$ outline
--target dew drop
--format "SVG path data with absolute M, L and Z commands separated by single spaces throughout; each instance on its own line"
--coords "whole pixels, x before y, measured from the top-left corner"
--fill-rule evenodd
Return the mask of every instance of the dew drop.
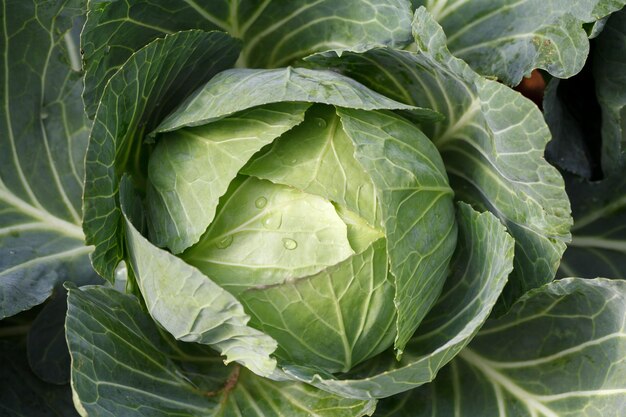
M 108 54 L 110 52 L 111 48 L 108 44 L 105 49 L 105 54 Z
M 281 226 L 282 222 L 282 215 L 279 213 L 275 213 L 267 216 L 263 218 L 262 223 L 265 228 L 270 229 L 277 229 Z
M 11 255 L 15 255 L 16 252 L 14 250 L 10 250 L 9 253 Z
M 231 235 L 229 235 L 220 240 L 216 245 L 218 249 L 224 249 L 228 247 L 232 244 L 233 240 L 233 236 Z
M 315 118 L 314 120 L 317 127 L 321 128 L 325 128 L 327 125 L 326 121 L 324 119 L 320 118 Z
M 260 197 L 255 200 L 255 207 L 259 209 L 261 209 L 265 207 L 267 203 L 267 199 L 264 197 Z
M 295 240 L 288 238 L 283 238 L 283 246 L 288 250 L 293 250 L 297 248 L 297 243 Z
M 43 120 L 47 119 L 49 116 L 50 115 L 46 112 L 41 112 L 40 114 L 40 118 Z

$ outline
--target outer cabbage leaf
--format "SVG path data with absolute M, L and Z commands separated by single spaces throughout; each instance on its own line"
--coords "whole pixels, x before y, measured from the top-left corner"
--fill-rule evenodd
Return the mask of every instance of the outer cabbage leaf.
M 165 115 L 188 94 L 217 73 L 233 65 L 239 52 L 237 42 L 224 33 L 214 32 L 189 31 L 179 33 L 156 40 L 133 55 L 126 63 L 109 81 L 101 99 L 90 138 L 86 161 L 86 177 L 83 208 L 84 215 L 83 226 L 88 243 L 96 246 L 92 259 L 93 267 L 106 278 L 112 281 L 115 269 L 123 255 L 121 243 L 123 239 L 121 213 L 116 201 L 121 173 L 126 172 L 133 174 L 133 179 L 139 182 L 145 179 L 145 156 L 142 152 L 143 134 L 154 129 Z
M 62 288 L 58 288 L 34 319 L 28 332 L 26 349 L 29 363 L 32 370 L 43 381 L 61 385 L 69 383 L 70 379 L 70 359 L 65 336 L 65 317 L 67 309 L 67 293 Z
M 414 3 L 425 5 L 441 25 L 448 36 L 448 47 L 453 54 L 466 61 L 478 72 L 486 76 L 494 76 L 509 85 L 516 85 L 535 68 L 545 69 L 555 77 L 567 78 L 579 72 L 587 59 L 589 44 L 583 23 L 594 22 L 620 9 L 626 4 L 624 0 L 525 0 L 512 2 L 507 0 L 421 0 Z
M 597 100 L 589 60 L 587 64 L 580 73 L 567 80 L 552 78 L 547 85 L 543 99 L 543 114 L 551 132 L 552 138 L 546 148 L 546 159 L 559 168 L 587 179 L 599 179 L 602 175 L 599 150 L 601 123 L 601 110 Z
M 626 10 L 622 10 L 610 16 L 602 33 L 595 42 L 596 48 L 593 58 L 593 71 L 598 101 L 602 110 L 602 167 L 605 175 L 620 174 L 625 166 L 624 157 L 626 150 Z
M 435 382 L 382 402 L 376 416 L 439 417 L 447 416 L 464 417 L 485 416 L 516 417 L 520 416 L 567 417 L 589 416 L 620 417 L 626 406 L 626 344 L 625 339 L 626 281 L 599 279 L 589 280 L 574 278 L 554 282 L 527 294 L 502 318 L 488 321 L 470 345 L 447 367 L 440 372 Z
M 592 278 L 599 275 L 622 279 L 626 279 L 626 175 L 617 173 L 613 176 L 600 182 L 589 182 L 580 178 L 566 177 L 567 191 L 571 198 L 575 222 L 572 228 L 573 238 L 560 263 L 559 276 L 578 276 Z
M 0 320 L 44 302 L 58 282 L 71 279 L 84 281 L 95 278 L 87 255 L 94 249 L 85 245 L 81 224 L 81 197 L 84 172 L 82 162 L 86 151 L 89 123 L 84 115 L 80 98 L 81 87 L 77 47 L 69 32 L 75 19 L 81 12 L 82 1 L 65 0 L 53 3 L 31 0 L 6 0 L 1 3 L 0 22 L 2 29 L 0 52 L 2 67 L 0 74 L 0 188 Z
M 265 104 L 294 101 L 301 102 L 330 104 L 341 107 L 369 110 L 380 109 L 410 110 L 425 119 L 440 120 L 440 115 L 430 109 L 418 108 L 392 100 L 365 87 L 352 79 L 332 71 L 288 67 L 271 70 L 245 69 L 235 69 L 224 71 L 207 83 L 186 100 L 160 124 L 156 132 L 171 131 L 182 127 L 206 124 L 247 108 Z
M 589 39 L 594 39 L 599 36 L 602 32 L 608 20 L 609 16 L 606 16 L 592 23 L 584 25 L 585 28 L 589 36 Z
M 553 138 L 546 151 L 546 155 L 552 163 L 567 171 L 588 179 L 597 180 L 623 173 L 626 136 L 626 78 L 623 74 L 626 70 L 626 9 L 610 15 L 604 32 L 591 43 L 591 55 L 582 71 L 575 76 L 566 80 L 552 79 L 548 85 L 543 104 L 545 117 L 552 133 Z
M 535 105 L 507 87 L 479 76 L 462 61 L 453 57 L 446 48 L 445 34 L 424 8 L 415 12 L 414 29 L 419 51 L 415 53 L 384 48 L 376 48 L 361 54 L 344 53 L 341 57 L 320 55 L 309 58 L 312 63 L 322 66 L 336 68 L 382 94 L 406 103 L 432 108 L 446 116 L 445 123 L 422 124 L 421 128 L 439 149 L 457 199 L 491 211 L 504 223 L 516 241 L 515 268 L 503 295 L 504 307 L 510 306 L 516 299 L 528 290 L 545 284 L 553 279 L 561 256 L 570 237 L 569 230 L 572 223 L 569 204 L 560 173 L 543 159 L 544 149 L 551 136 L 541 114 Z
M 372 414 L 375 404 L 373 400 L 351 400 L 330 394 L 301 383 L 291 382 L 276 382 L 258 377 L 235 364 L 225 367 L 215 355 L 205 347 L 184 343 L 177 343 L 161 332 L 152 320 L 144 311 L 136 298 L 102 287 L 70 288 L 67 324 L 67 336 L 73 361 L 72 378 L 75 405 L 82 415 L 145 417 L 173 416 L 277 416 L 355 417 Z
M 302 366 L 285 366 L 284 371 L 293 377 L 310 383 L 323 389 L 343 396 L 355 398 L 382 398 L 399 393 L 432 381 L 442 367 L 452 359 L 472 338 L 487 318 L 498 298 L 512 268 L 513 242 L 498 220 L 489 213 L 478 214 L 466 204 L 460 203 L 457 212 L 459 234 L 457 246 L 452 265 L 452 274 L 447 280 L 441 296 L 428 314 L 407 346 L 401 361 L 397 363 L 391 351 L 368 361 L 337 379 L 331 375 L 323 375 Z
M 120 187 L 123 213 L 125 217 L 125 228 L 130 264 L 150 315 L 162 326 L 177 339 L 188 342 L 196 342 L 208 345 L 219 351 L 226 359 L 225 364 L 235 361 L 242 364 L 252 371 L 263 376 L 270 376 L 274 371 L 277 362 L 269 356 L 276 348 L 276 342 L 270 337 L 257 330 L 247 326 L 250 317 L 245 313 L 242 305 L 228 292 L 212 281 L 201 272 L 170 253 L 158 248 L 143 237 L 133 224 L 126 213 L 132 209 L 132 186 L 128 177 L 124 177 Z
M 189 29 L 222 30 L 243 41 L 244 46 L 240 60 L 241 65 L 260 68 L 285 66 L 296 59 L 318 51 L 334 48 L 354 49 L 368 45 L 381 45 L 402 46 L 410 41 L 410 26 L 411 12 L 408 4 L 403 0 L 345 0 L 339 3 L 333 0 L 318 0 L 313 2 L 306 0 L 242 0 L 137 0 L 123 1 L 99 0 L 90 2 L 88 18 L 82 36 L 83 60 L 86 72 L 84 97 L 89 115 L 93 116 L 107 81 L 133 53 L 158 37 Z

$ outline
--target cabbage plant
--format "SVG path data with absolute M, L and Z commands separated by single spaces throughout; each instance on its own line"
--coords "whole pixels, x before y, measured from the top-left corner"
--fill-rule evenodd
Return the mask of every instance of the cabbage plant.
M 623 279 L 553 278 L 572 275 L 561 261 L 574 229 L 574 249 L 582 242 L 614 251 L 624 242 L 575 235 L 599 218 L 614 216 L 603 229 L 614 231 L 624 208 L 620 196 L 586 206 L 582 202 L 595 185 L 567 177 L 576 223 L 561 172 L 543 158 L 556 122 L 511 87 L 537 67 L 556 79 L 570 77 L 582 69 L 590 47 L 621 29 L 623 2 L 583 1 L 565 10 L 559 2 L 404 1 L 199 1 L 179 0 L 77 1 L 4 0 L 4 111 L 0 200 L 1 235 L 0 312 L 7 329 L 27 328 L 28 365 L 14 346 L 1 344 L 4 382 L 23 378 L 28 386 L 4 384 L 1 409 L 12 415 L 151 416 L 618 416 L 626 404 L 624 326 L 626 290 Z M 602 109 L 612 116 L 603 128 L 603 147 L 621 150 L 619 99 L 625 94 L 623 80 L 616 79 L 620 89 Z M 604 189 L 623 189 L 621 156 L 611 154 Z M 562 168 L 576 163 L 568 155 L 555 163 Z M 598 258 L 596 270 L 604 272 L 610 263 Z M 38 315 L 28 311 L 50 297 Z M 20 112 L 15 102 L 32 109 Z

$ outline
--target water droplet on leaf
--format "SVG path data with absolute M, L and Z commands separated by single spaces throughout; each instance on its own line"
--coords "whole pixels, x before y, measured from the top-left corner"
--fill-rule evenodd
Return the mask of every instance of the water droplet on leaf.
M 288 250 L 293 250 L 297 248 L 297 243 L 295 240 L 288 238 L 283 238 L 283 246 Z
M 267 203 L 267 199 L 264 197 L 260 197 L 255 200 L 255 207 L 259 209 L 261 209 L 265 207 Z
M 224 238 L 217 242 L 216 246 L 220 249 L 224 249 L 228 247 L 232 244 L 233 240 L 233 236 L 231 235 L 225 237 Z
M 275 213 L 269 215 L 264 218 L 263 217 L 262 223 L 265 228 L 272 229 L 277 229 L 281 226 L 282 222 L 282 215 L 279 213 Z
M 43 120 L 47 119 L 49 116 L 50 115 L 46 112 L 41 112 L 40 114 L 40 118 Z

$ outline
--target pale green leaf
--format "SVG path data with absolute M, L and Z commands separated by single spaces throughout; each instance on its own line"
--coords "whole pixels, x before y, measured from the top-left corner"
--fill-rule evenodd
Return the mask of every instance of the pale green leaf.
M 483 1 L 479 0 L 422 0 L 417 2 L 426 6 L 448 36 L 448 47 L 453 54 L 469 63 L 476 71 L 486 76 L 494 76 L 509 85 L 516 85 L 535 68 L 545 69 L 555 77 L 567 78 L 579 72 L 588 57 L 589 45 L 583 23 L 596 21 L 622 8 L 626 4 L 624 0 L 521 0 L 513 2 L 506 0 Z
M 390 113 L 339 108 L 338 113 L 346 133 L 355 145 L 355 157 L 372 179 L 382 213 L 382 221 L 385 230 L 391 272 L 395 279 L 395 294 L 394 301 L 397 311 L 397 334 L 394 344 L 399 358 L 410 337 L 438 297 L 449 272 L 448 265 L 455 248 L 457 231 L 453 202 L 453 197 L 441 158 L 435 147 L 421 131 L 405 119 Z
M 154 319 L 178 340 L 207 344 L 220 352 L 226 359 L 226 363 L 235 361 L 242 364 L 259 375 L 268 376 L 273 372 L 276 362 L 269 356 L 276 348 L 276 342 L 270 337 L 248 326 L 249 316 L 245 313 L 241 304 L 229 293 L 216 284 L 198 270 L 171 254 L 153 245 L 138 232 L 126 216 L 125 227 L 130 263 L 148 310 Z M 127 206 L 126 194 L 130 192 L 130 182 L 125 176 L 123 187 L 129 188 L 122 191 L 124 197 L 122 203 Z
M 518 417 L 621 417 L 626 406 L 626 335 L 625 331 L 626 303 L 626 281 L 598 279 L 590 280 L 572 278 L 554 282 L 527 294 L 502 318 L 488 321 L 468 348 L 464 349 L 450 365 L 441 371 L 434 383 L 383 402 L 377 416 L 412 417 L 472 417 L 479 416 Z
M 467 205 L 460 203 L 457 212 L 459 234 L 457 248 L 453 259 L 451 276 L 447 279 L 442 295 L 424 320 L 413 338 L 408 344 L 401 361 L 397 363 L 391 350 L 382 354 L 338 378 L 330 375 L 321 375 L 306 367 L 288 366 L 284 370 L 292 376 L 340 395 L 356 398 L 382 398 L 399 393 L 432 381 L 442 367 L 467 345 L 488 317 L 504 286 L 508 275 L 512 268 L 513 242 L 497 219 L 489 213 L 478 214 Z
M 190 248 L 181 255 L 182 259 L 196 267 L 222 287 L 236 295 L 250 287 L 276 284 L 291 279 L 316 273 L 349 257 L 354 253 L 347 238 L 347 228 L 330 202 L 321 197 L 292 188 L 251 177 L 241 177 L 233 181 L 228 192 L 222 199 L 214 220 L 198 243 Z
M 370 246 L 375 240 L 385 237 L 383 230 L 379 227 L 373 227 L 362 217 L 358 214 L 345 208 L 344 206 L 335 205 L 335 208 L 338 214 L 347 227 L 347 236 L 351 246 L 355 253 L 360 253 Z
M 0 60 L 2 67 L 0 74 L 0 190 L 0 319 L 30 308 L 43 302 L 51 293 L 55 285 L 66 280 L 90 280 L 95 275 L 89 263 L 88 254 L 93 248 L 85 246 L 81 223 L 81 198 L 84 170 L 82 165 L 86 149 L 89 124 L 83 112 L 80 94 L 82 84 L 77 67 L 77 46 L 68 32 L 81 12 L 82 2 L 71 0 L 48 3 L 32 0 L 5 0 L 0 3 Z
M 333 48 L 356 49 L 371 45 L 402 46 L 410 41 L 410 26 L 411 12 L 406 0 L 344 0 L 339 3 L 333 0 L 262 0 L 146 0 L 108 1 L 91 1 L 86 25 L 82 35 L 83 60 L 86 72 L 85 99 L 88 113 L 93 117 L 107 81 L 134 52 L 158 37 L 188 29 L 222 30 L 243 41 L 241 64 L 256 68 L 284 66 L 295 60 L 311 53 Z
M 288 67 L 274 70 L 242 69 L 235 69 L 223 71 L 187 99 L 159 125 L 157 132 L 171 131 L 186 126 L 195 126 L 208 123 L 245 109 L 265 104 L 289 101 L 308 102 L 330 104 L 337 106 L 369 110 L 378 109 L 397 109 L 412 110 L 415 114 L 431 120 L 438 119 L 439 115 L 431 110 L 419 108 L 394 101 L 369 89 L 349 78 L 331 71 Z
M 276 355 L 288 363 L 320 368 L 328 372 L 347 372 L 355 365 L 379 353 L 391 345 L 395 336 L 395 309 L 393 304 L 394 286 L 392 278 L 388 274 L 388 263 L 385 240 L 379 239 L 363 252 L 355 255 L 343 262 L 314 275 L 263 288 L 253 288 L 240 294 L 240 299 L 252 316 L 252 324 L 270 334 L 278 341 L 279 345 Z
M 181 129 L 162 136 L 150 157 L 148 167 L 147 207 L 151 242 L 162 247 L 166 246 L 174 253 L 179 253 L 198 241 L 214 217 L 219 200 L 239 171 L 257 151 L 302 121 L 308 104 L 302 103 L 278 103 L 260 108 L 255 108 L 201 127 Z
M 86 175 L 83 209 L 84 215 L 83 225 L 88 243 L 96 246 L 92 259 L 94 267 L 105 278 L 112 280 L 115 269 L 123 255 L 121 240 L 123 226 L 119 207 L 116 201 L 121 174 L 125 172 L 131 173 L 140 186 L 145 183 L 145 157 L 144 134 L 154 129 L 164 116 L 188 94 L 217 73 L 233 65 L 239 52 L 237 42 L 225 34 L 217 32 L 188 31 L 179 33 L 157 40 L 135 53 L 109 81 L 100 101 L 90 138 L 85 167 Z
M 68 319 L 68 341 L 73 360 L 72 377 L 75 404 L 83 415 L 113 417 L 157 417 L 186 416 L 203 417 L 211 416 L 230 417 L 253 416 L 264 417 L 284 416 L 303 417 L 358 417 L 372 414 L 376 402 L 346 399 L 297 382 L 276 382 L 261 378 L 236 365 L 226 366 L 208 349 L 174 341 L 162 333 L 134 297 L 101 287 L 92 287 L 81 289 L 70 289 Z
M 344 207 L 357 214 L 373 227 L 380 227 L 380 211 L 373 182 L 370 177 L 354 156 L 355 149 L 353 143 L 345 133 L 333 106 L 313 106 L 307 113 L 304 122 L 275 141 L 269 149 L 253 160 L 242 170 L 243 173 L 294 187 L 309 193 L 319 195 Z

